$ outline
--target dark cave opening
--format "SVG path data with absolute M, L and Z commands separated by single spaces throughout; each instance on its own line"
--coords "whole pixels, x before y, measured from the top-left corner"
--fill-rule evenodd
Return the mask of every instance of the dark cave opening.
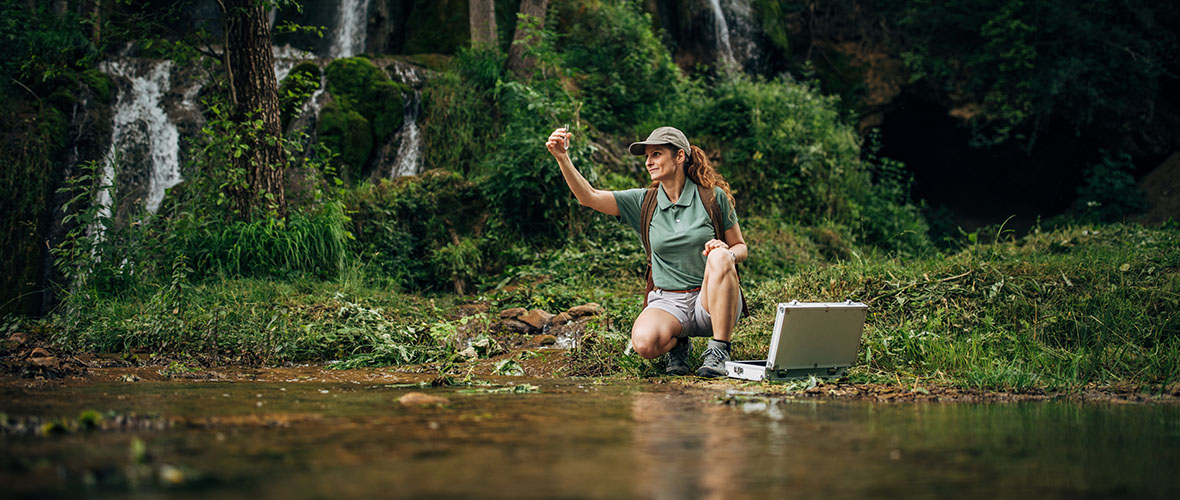
M 975 148 L 970 145 L 972 131 L 940 106 L 911 96 L 905 96 L 898 107 L 886 113 L 881 130 L 881 155 L 905 163 L 913 176 L 912 198 L 924 200 L 931 209 L 945 207 L 954 217 L 954 224 L 968 231 L 984 226 L 1006 223 L 1004 227 L 1022 232 L 1033 226 L 1039 218 L 1046 218 L 1065 212 L 1074 200 L 1085 169 L 1099 159 L 1099 149 L 1096 144 L 1076 135 L 1069 126 L 1042 132 L 1029 152 L 1015 140 L 992 148 Z

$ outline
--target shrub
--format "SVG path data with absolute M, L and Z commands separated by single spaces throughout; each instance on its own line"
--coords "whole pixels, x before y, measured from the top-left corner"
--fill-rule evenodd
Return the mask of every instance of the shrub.
M 279 88 L 279 97 L 282 126 L 285 130 L 290 121 L 297 118 L 304 105 L 316 90 L 320 88 L 321 71 L 318 65 L 312 62 L 302 62 L 295 66 L 282 81 Z
M 581 91 L 580 97 L 585 103 L 583 110 L 587 119 L 603 131 L 616 132 L 628 131 L 644 118 L 658 112 L 664 106 L 679 99 L 681 75 L 670 54 L 653 31 L 651 18 L 638 2 L 569 2 L 556 5 L 554 12 L 567 35 L 557 40 L 556 47 L 561 54 L 561 64 L 573 71 L 574 82 Z

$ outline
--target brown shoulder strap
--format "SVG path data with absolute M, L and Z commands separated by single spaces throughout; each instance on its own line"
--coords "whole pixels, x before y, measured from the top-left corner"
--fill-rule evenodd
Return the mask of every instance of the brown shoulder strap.
M 717 203 L 714 190 L 698 185 L 699 196 L 709 216 L 715 231 L 715 238 L 724 242 L 724 229 L 721 216 L 719 204 Z
M 640 215 L 640 236 L 645 251 L 647 267 L 646 274 L 646 288 L 643 295 L 643 308 L 647 307 L 647 299 L 648 293 L 654 289 L 654 282 L 652 277 L 651 258 L 651 249 L 649 232 L 651 223 L 657 203 L 657 196 L 656 187 L 651 187 L 646 190 L 641 206 Z
M 723 220 L 721 216 L 720 205 L 717 201 L 716 196 L 715 189 L 704 187 L 698 184 L 699 194 L 701 199 L 713 225 L 715 232 L 715 238 L 725 242 L 724 233 Z M 743 317 L 749 317 L 749 314 L 744 294 L 740 294 L 742 313 Z M 738 278 L 740 287 L 740 271 Z

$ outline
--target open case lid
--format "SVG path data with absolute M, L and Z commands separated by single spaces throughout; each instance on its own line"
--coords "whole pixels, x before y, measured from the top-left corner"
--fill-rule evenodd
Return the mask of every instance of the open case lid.
M 859 348 L 860 341 L 868 305 L 858 302 L 822 302 L 808 303 L 793 301 L 778 304 L 774 328 L 766 363 L 769 369 L 827 368 L 837 366 L 852 366 Z

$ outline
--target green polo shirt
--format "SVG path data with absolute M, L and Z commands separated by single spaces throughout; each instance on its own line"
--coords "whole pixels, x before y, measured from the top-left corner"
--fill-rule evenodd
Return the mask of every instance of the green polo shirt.
M 714 238 L 714 228 L 706 210 L 700 199 L 697 185 L 687 178 L 683 191 L 676 203 L 672 203 L 661 186 L 657 191 L 657 207 L 652 218 L 649 235 L 652 248 L 652 276 L 655 287 L 673 290 L 684 290 L 698 287 L 702 284 L 706 259 L 702 253 L 706 242 Z M 638 232 L 641 224 L 641 206 L 646 188 L 612 191 L 620 212 L 620 219 Z M 724 230 L 731 228 L 737 221 L 737 217 L 722 189 L 715 186 L 714 191 L 722 215 Z

